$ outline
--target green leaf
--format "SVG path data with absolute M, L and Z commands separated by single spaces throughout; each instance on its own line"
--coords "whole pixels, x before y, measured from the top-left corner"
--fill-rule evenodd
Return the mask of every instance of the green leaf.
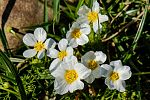
M 0 58 L 1 64 L 4 68 L 5 67 L 11 71 L 12 75 L 12 77 L 14 77 L 16 82 L 19 89 L 19 90 L 21 97 L 22 100 L 27 100 L 24 88 L 22 84 L 22 82 L 18 73 L 17 69 L 12 63 L 6 55 L 7 54 L 4 54 L 0 49 L 0 56 L 1 60 Z M 9 79 L 8 76 L 7 79 Z
M 92 8 L 93 4 L 93 2 L 96 0 L 89 0 L 88 4 L 89 8 Z
M 11 62 L 24 62 L 25 60 L 26 59 L 14 58 L 10 58 Z
M 76 20 L 75 16 L 76 15 L 72 12 L 75 11 L 75 7 L 71 5 L 66 2 L 65 3 L 66 5 L 69 11 L 69 12 L 65 10 L 64 12 L 71 18 L 75 20 Z
M 8 44 L 5 33 L 4 34 L 4 29 L 1 30 L 0 28 L 0 38 L 5 51 L 6 51 L 8 56 L 10 56 L 10 51 L 8 49 Z
M 44 23 L 32 26 L 22 27 L 22 29 L 34 29 L 38 27 L 43 27 L 50 26 L 54 23 L 50 22 L 45 22 L 47 23 Z
M 59 22 L 60 16 L 60 0 L 53 0 L 53 21 L 57 23 Z
M 9 81 L 13 83 L 17 83 L 16 82 L 14 79 L 7 76 L 1 73 L 0 72 L 0 77 L 1 77 L 7 81 Z
M 77 17 L 77 13 L 79 9 L 82 5 L 84 2 L 84 0 L 79 0 L 78 5 L 77 5 L 75 13 Z

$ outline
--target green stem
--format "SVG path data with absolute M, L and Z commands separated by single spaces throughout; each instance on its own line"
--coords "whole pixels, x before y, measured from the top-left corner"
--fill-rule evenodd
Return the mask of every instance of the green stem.
M 17 96 L 15 97 L 19 97 L 20 100 L 20 96 L 19 93 L 12 91 L 12 90 L 1 87 L 0 88 L 2 90 L 4 90 L 15 95 Z
M 133 73 L 133 75 L 145 75 L 150 74 L 150 72 L 141 72 L 137 73 Z

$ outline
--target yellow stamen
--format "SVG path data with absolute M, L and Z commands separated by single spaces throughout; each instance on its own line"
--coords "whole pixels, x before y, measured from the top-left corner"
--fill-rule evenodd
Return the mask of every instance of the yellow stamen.
M 67 52 L 66 51 L 62 51 L 58 53 L 58 58 L 61 60 L 63 60 L 64 57 L 67 56 Z
M 117 72 L 112 72 L 111 76 L 110 74 L 110 79 L 113 81 L 115 81 L 119 79 L 119 76 Z
M 43 42 L 39 41 L 40 42 L 35 43 L 34 48 L 37 52 L 40 51 L 45 48 L 45 46 Z
M 98 18 L 98 13 L 93 11 L 91 12 L 89 12 L 87 16 L 88 16 L 88 18 L 89 22 L 93 22 L 92 23 L 96 21 Z
M 74 29 L 71 34 L 72 34 L 72 37 L 76 39 L 80 37 L 81 35 L 80 29 Z
M 88 67 L 92 70 L 93 70 L 98 67 L 98 65 L 96 61 L 94 60 L 90 60 L 88 63 Z
M 66 80 L 68 84 L 70 84 L 76 80 L 77 80 L 78 76 L 77 72 L 74 70 L 66 70 L 65 77 Z

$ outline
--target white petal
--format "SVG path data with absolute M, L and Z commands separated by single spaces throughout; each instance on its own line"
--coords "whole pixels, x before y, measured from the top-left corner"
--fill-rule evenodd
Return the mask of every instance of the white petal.
M 115 89 L 116 87 L 116 85 L 108 78 L 105 79 L 105 84 L 107 85 L 109 89 Z
M 102 64 L 100 67 L 100 72 L 101 76 L 106 77 L 108 77 L 111 73 L 113 70 L 111 66 L 107 64 Z
M 69 56 L 73 55 L 73 48 L 71 47 L 67 47 L 66 52 L 67 52 L 67 56 Z
M 96 58 L 95 60 L 99 62 L 101 64 L 105 62 L 107 57 L 106 54 L 105 54 L 101 51 L 97 51 L 95 52 Z
M 100 66 L 97 67 L 97 68 L 92 71 L 93 76 L 96 78 L 100 78 L 101 77 L 100 70 Z
M 80 25 L 84 23 L 87 24 L 89 24 L 88 17 L 86 16 L 79 16 L 81 17 L 77 18 L 76 23 L 77 21 Z
M 65 51 L 67 47 L 68 43 L 69 42 L 65 39 L 61 39 L 58 44 L 58 47 L 60 51 Z
M 75 64 L 79 63 L 78 62 L 76 56 L 68 56 L 64 58 L 64 63 L 68 64 L 67 65 L 66 67 L 64 65 L 65 68 L 70 69 L 74 68 L 72 69 L 74 69 Z M 71 67 L 72 68 L 70 68 L 70 67 Z
M 73 30 L 77 28 L 80 28 L 80 23 L 78 22 L 74 22 L 71 27 L 71 30 Z
M 83 79 L 88 83 L 92 83 L 95 79 L 93 75 L 94 74 L 90 74 L 86 79 Z
M 53 58 L 57 58 L 58 56 L 59 51 L 55 49 L 51 48 L 52 49 L 48 49 L 47 52 L 47 56 Z
M 37 55 L 38 60 L 39 59 L 42 59 L 44 57 L 45 53 L 45 49 L 44 49 L 40 51 L 39 51 Z
M 114 67 L 114 71 L 115 71 L 119 68 L 122 67 L 122 63 L 121 60 L 115 60 L 117 61 L 112 61 L 111 60 L 110 65 Z
M 78 80 L 74 82 L 69 86 L 69 89 L 70 93 L 74 93 L 72 92 L 79 89 L 80 90 L 82 90 L 84 87 L 84 83 L 82 81 Z
M 102 22 L 108 21 L 108 17 L 109 16 L 105 15 L 98 14 L 99 18 L 99 23 L 104 23 Z
M 89 39 L 88 38 L 85 34 L 82 34 L 78 40 L 77 38 L 77 44 L 79 45 L 83 45 L 87 43 L 88 43 Z
M 27 58 L 30 58 L 36 55 L 37 51 L 36 53 L 36 50 L 32 49 L 29 49 L 23 52 L 23 56 Z
M 56 78 L 54 81 L 54 88 L 55 90 L 59 88 L 59 82 Z
M 125 81 L 118 80 L 117 82 L 116 80 L 115 86 L 116 84 L 116 89 L 121 92 L 124 92 L 125 90 L 125 85 L 126 87 Z
M 94 23 L 93 21 L 93 29 L 96 34 L 98 30 L 98 21 L 97 19 Z
M 94 2 L 93 1 L 92 11 L 94 11 L 98 13 L 100 8 L 99 3 L 98 4 L 97 0 Z
M 30 33 L 26 34 L 23 38 L 23 42 L 28 46 L 34 46 L 37 41 L 34 36 L 33 34 Z
M 46 31 L 42 28 L 36 28 L 34 32 L 34 35 L 37 40 L 40 41 L 44 42 L 46 39 L 47 35 Z
M 45 48 L 47 49 L 51 48 L 55 48 L 56 44 L 56 42 L 52 39 L 50 38 L 46 40 L 44 44 L 45 44 Z
M 88 13 L 90 10 L 86 5 L 84 5 L 80 7 L 78 13 L 79 16 L 82 16 Z
M 59 65 L 59 63 L 60 65 L 62 61 L 58 58 L 56 59 L 54 59 L 51 63 L 49 69 L 52 74 L 55 70 L 56 70 Z
M 72 34 L 71 36 L 72 30 L 70 29 L 66 34 L 66 38 L 69 42 L 72 38 Z
M 64 78 L 64 76 L 65 70 L 63 66 L 63 62 L 61 63 L 60 64 L 58 60 L 54 60 L 56 61 L 52 63 L 54 64 L 50 66 L 49 70 L 52 71 L 51 74 L 52 76 L 57 77 Z M 54 69 L 54 70 L 53 71 L 53 69 Z
M 91 31 L 90 25 L 89 25 L 85 23 L 83 24 L 81 24 L 80 28 L 81 27 L 80 31 L 83 35 L 84 34 L 88 35 Z
M 95 56 L 93 51 L 90 51 L 88 52 L 81 57 L 81 61 L 84 65 L 88 67 L 88 64 L 89 60 L 93 60 L 97 57 Z
M 73 47 L 71 48 L 76 48 L 78 46 L 77 42 L 74 38 L 69 41 L 69 46 Z
M 82 64 L 80 63 L 76 63 L 78 64 L 75 64 L 74 68 L 77 72 L 80 79 L 84 79 L 88 77 L 91 73 L 91 70 L 86 67 Z
M 71 61 L 65 62 L 67 61 L 62 61 L 62 63 L 60 64 L 63 69 L 66 70 L 74 70 L 74 68 Z M 64 59 L 65 59 L 65 58 L 64 57 Z
M 118 68 L 117 72 L 119 73 L 119 78 L 122 80 L 126 80 L 130 78 L 132 73 L 130 70 L 130 67 L 128 66 L 123 66 L 119 68 Z
M 56 93 L 62 95 L 68 92 L 69 88 L 67 83 L 65 82 L 66 81 L 60 78 L 58 76 L 55 80 L 54 84 L 54 88 L 56 91 Z

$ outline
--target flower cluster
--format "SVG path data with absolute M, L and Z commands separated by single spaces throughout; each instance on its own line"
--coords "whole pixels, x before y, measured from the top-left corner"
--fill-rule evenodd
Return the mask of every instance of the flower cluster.
M 85 5 L 84 5 L 80 8 L 78 12 L 79 18 L 72 25 L 70 29 L 66 34 L 66 38 L 61 39 L 57 44 L 53 39 L 50 38 L 46 39 L 47 35 L 46 31 L 42 28 L 36 28 L 34 32 L 34 34 L 29 33 L 24 36 L 23 38 L 23 42 L 28 46 L 32 47 L 32 49 L 27 49 L 29 50 L 24 51 L 23 56 L 27 58 L 30 58 L 36 55 L 38 59 L 42 59 L 46 54 L 49 57 L 54 59 L 51 63 L 49 69 L 51 73 L 51 75 L 55 78 L 54 85 L 54 89 L 57 93 L 62 95 L 63 94 L 67 93 L 68 91 L 72 93 L 76 90 L 80 89 L 80 90 L 84 88 L 84 84 L 82 80 L 90 84 L 97 78 L 106 77 L 105 82 L 109 89 L 116 89 L 121 92 L 125 91 L 125 80 L 129 79 L 131 76 L 130 66 L 123 66 L 120 60 L 112 61 L 111 61 L 109 65 L 107 64 L 102 64 L 106 61 L 107 57 L 106 54 L 101 51 L 89 51 L 86 53 L 81 57 L 81 61 L 78 61 L 77 57 L 74 54 L 74 48 L 78 47 L 78 45 L 83 45 L 89 42 L 88 36 L 91 32 L 91 28 L 96 34 L 97 30 L 102 28 L 102 27 L 101 23 L 108 20 L 108 17 L 105 15 L 101 15 L 99 12 L 100 8 L 99 4 L 96 0 L 93 4 L 92 10 Z M 54 47 L 58 46 L 58 50 Z

